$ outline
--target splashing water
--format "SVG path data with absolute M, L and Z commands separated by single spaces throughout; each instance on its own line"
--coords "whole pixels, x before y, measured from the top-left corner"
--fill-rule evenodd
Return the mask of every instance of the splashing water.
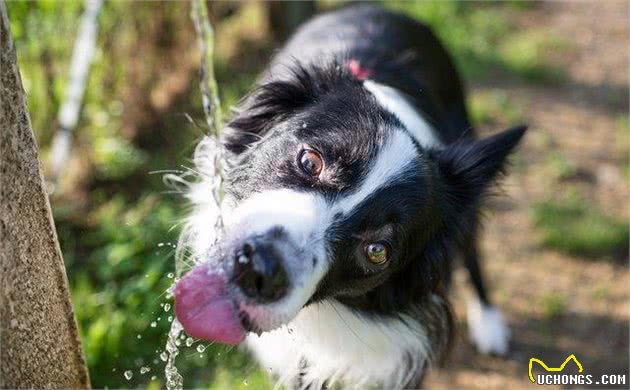
M 218 138 L 219 130 L 223 125 L 218 90 L 214 72 L 213 60 L 214 48 L 214 30 L 209 22 L 207 6 L 204 0 L 194 0 L 192 4 L 191 15 L 197 35 L 199 47 L 202 55 L 201 68 L 202 79 L 200 83 L 203 109 L 208 126 L 209 132 L 195 152 L 195 164 L 203 176 L 203 180 L 209 187 L 212 206 L 215 210 L 214 232 L 205 232 L 206 238 L 214 245 L 223 236 L 224 226 L 221 211 L 224 172 L 227 165 L 226 153 Z M 175 359 L 179 353 L 178 347 L 183 343 L 178 339 L 184 328 L 176 318 L 169 316 L 167 320 L 172 321 L 164 353 L 160 355 L 161 360 L 166 352 L 167 356 L 165 369 L 166 385 L 167 390 L 183 390 L 183 378 L 175 366 Z M 168 274 L 169 278 L 180 277 L 186 266 L 185 256 L 186 248 L 182 245 L 177 245 L 175 252 L 176 260 L 175 265 L 176 275 Z M 170 181 L 179 185 L 183 184 L 190 185 L 185 178 L 173 176 L 169 177 L 164 176 L 165 182 Z M 175 278 L 173 285 L 167 292 L 168 299 L 172 298 L 172 289 L 179 279 Z M 185 346 L 192 346 L 194 340 L 190 338 L 185 338 Z M 168 303 L 163 306 L 166 313 L 171 309 Z M 199 345 L 196 350 L 203 353 L 204 347 L 199 351 Z M 186 236 L 187 232 L 182 232 L 182 236 Z
M 169 330 L 166 346 L 167 360 L 165 368 L 166 384 L 166 388 L 169 390 L 179 390 L 183 389 L 183 378 L 175 366 L 175 360 L 179 352 L 178 348 L 175 342 L 183 330 L 183 326 L 176 319 L 172 322 L 170 332 Z
M 211 187 L 211 199 L 215 213 L 214 231 L 206 232 L 206 237 L 214 246 L 222 236 L 224 231 L 223 220 L 221 214 L 221 208 L 223 177 L 223 173 L 226 163 L 224 149 L 215 135 L 209 135 L 204 138 L 203 147 L 204 182 Z M 171 324 L 165 351 L 160 354 L 160 358 L 167 363 L 165 368 L 166 386 L 167 390 L 183 390 L 183 377 L 179 374 L 175 364 L 175 358 L 179 352 L 178 348 L 184 344 L 191 347 L 194 342 L 193 338 L 183 338 L 183 343 L 178 339 L 183 331 L 183 327 L 175 317 L 169 315 L 167 319 Z M 167 278 L 174 278 L 173 283 L 166 291 L 166 299 L 172 299 L 174 288 L 186 267 L 185 257 L 181 254 L 185 252 L 185 248 L 178 245 L 176 249 L 176 274 L 168 274 Z M 172 307 L 170 303 L 164 303 L 162 307 L 165 312 L 169 312 Z M 197 351 L 203 352 L 205 346 L 198 346 Z

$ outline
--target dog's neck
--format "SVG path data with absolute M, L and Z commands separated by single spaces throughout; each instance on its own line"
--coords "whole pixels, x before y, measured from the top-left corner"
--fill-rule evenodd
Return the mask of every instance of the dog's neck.
M 275 374 L 280 383 L 295 388 L 319 388 L 339 382 L 346 388 L 364 388 L 370 384 L 378 384 L 386 388 L 401 388 L 418 383 L 427 366 L 441 351 L 442 345 L 435 345 L 437 338 L 432 333 L 434 329 L 448 327 L 448 324 L 433 324 L 431 319 L 446 317 L 432 315 L 425 306 L 406 313 L 388 317 L 363 314 L 335 301 L 327 300 L 305 307 L 287 326 L 258 336 L 252 334 L 247 339 L 247 344 L 257 357 L 263 368 Z M 432 296 L 427 305 L 430 310 L 448 310 L 444 301 L 439 296 Z

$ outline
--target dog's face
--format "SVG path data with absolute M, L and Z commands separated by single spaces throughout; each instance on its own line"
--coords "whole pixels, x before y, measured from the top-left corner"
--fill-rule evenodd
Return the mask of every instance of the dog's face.
M 334 89 L 304 73 L 295 80 L 267 85 L 246 104 L 246 108 L 232 123 L 226 138 L 227 148 L 234 153 L 226 187 L 229 210 L 225 213 L 226 235 L 200 265 L 181 281 L 176 290 L 177 314 L 185 328 L 194 336 L 231 343 L 239 342 L 247 331 L 268 331 L 288 322 L 306 305 L 314 301 L 333 298 L 364 308 L 385 311 L 389 305 L 401 304 L 401 292 L 411 290 L 415 296 L 437 289 L 440 282 L 440 259 L 427 255 L 427 251 L 436 251 L 444 239 L 456 239 L 459 230 L 466 228 L 465 215 L 475 208 L 479 196 L 500 168 L 506 155 L 519 139 L 522 131 L 512 132 L 488 141 L 470 141 L 445 148 L 436 148 L 437 140 L 420 139 L 394 114 L 381 105 L 372 90 L 350 77 L 335 79 Z

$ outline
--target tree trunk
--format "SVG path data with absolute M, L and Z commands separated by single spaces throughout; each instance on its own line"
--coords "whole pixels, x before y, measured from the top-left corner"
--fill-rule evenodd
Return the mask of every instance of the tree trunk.
M 26 106 L 24 93 L 16 62 L 16 55 L 11 36 L 5 4 L 0 0 L 0 388 L 86 388 L 90 386 L 69 294 L 67 278 L 41 171 L 37 150 Z

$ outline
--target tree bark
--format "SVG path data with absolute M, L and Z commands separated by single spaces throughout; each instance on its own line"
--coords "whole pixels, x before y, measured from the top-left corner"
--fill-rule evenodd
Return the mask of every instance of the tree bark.
M 23 88 L 19 73 L 5 3 L 0 0 L 0 388 L 89 388 L 90 384 L 69 294 L 67 278 L 41 170 L 38 153 L 27 110 Z

